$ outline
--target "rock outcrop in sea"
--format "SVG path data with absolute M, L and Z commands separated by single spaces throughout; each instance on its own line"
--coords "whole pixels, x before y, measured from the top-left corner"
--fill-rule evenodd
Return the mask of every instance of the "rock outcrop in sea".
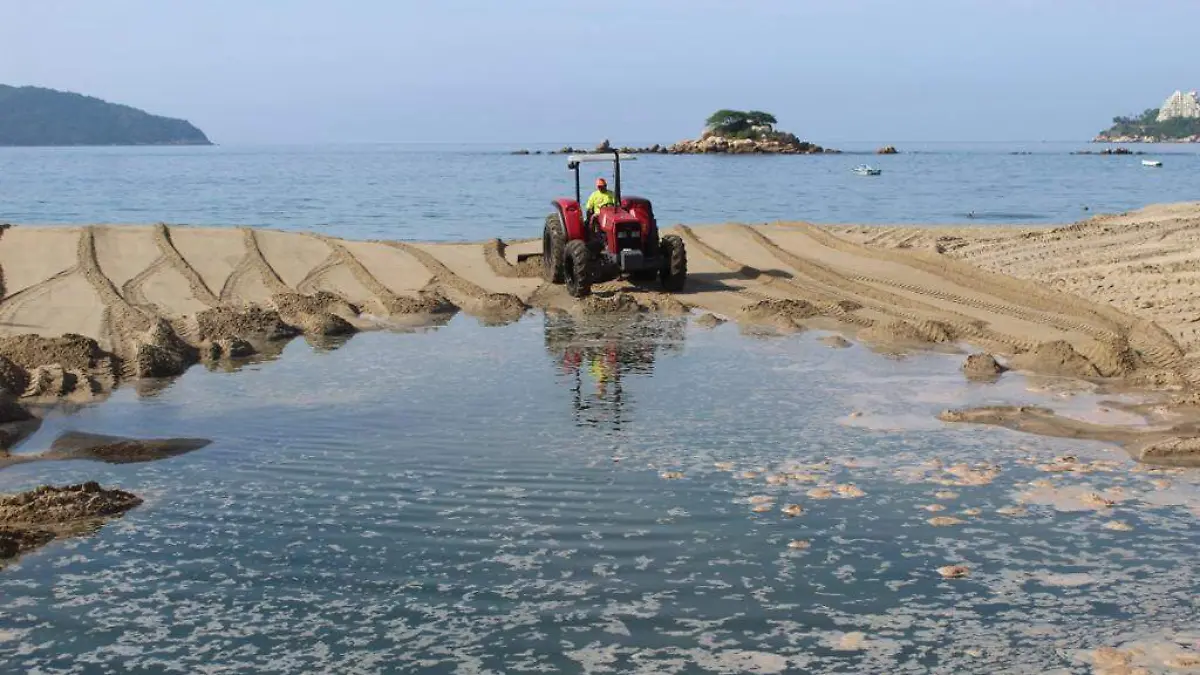
M 772 132 L 757 138 L 732 138 L 722 136 L 706 131 L 698 139 L 684 140 L 668 145 L 655 144 L 641 147 L 626 146 L 614 147 L 607 139 L 591 150 L 569 146 L 564 147 L 550 154 L 580 154 L 592 152 L 610 152 L 615 150 L 623 154 L 824 154 L 838 154 L 839 150 L 828 148 L 803 140 L 788 132 Z M 526 150 L 516 154 L 529 154 Z

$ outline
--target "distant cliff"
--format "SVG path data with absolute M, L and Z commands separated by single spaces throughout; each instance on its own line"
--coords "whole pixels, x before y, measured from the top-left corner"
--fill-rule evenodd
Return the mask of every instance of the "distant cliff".
M 1186 94 L 1176 90 L 1164 103 L 1160 108 L 1147 109 L 1141 115 L 1134 117 L 1117 117 L 1113 119 L 1113 126 L 1094 137 L 1093 142 L 1135 143 L 1140 142 L 1154 143 L 1159 142 L 1200 142 L 1200 99 L 1194 91 Z
M 0 84 L 0 146 L 141 145 L 212 145 L 203 132 L 185 120 L 156 116 L 128 106 L 111 103 L 89 96 L 37 87 L 15 87 Z

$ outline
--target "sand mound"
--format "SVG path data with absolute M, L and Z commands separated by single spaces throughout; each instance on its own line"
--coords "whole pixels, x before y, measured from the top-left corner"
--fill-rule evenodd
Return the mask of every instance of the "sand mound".
M 500 239 L 493 239 L 483 244 L 483 251 L 486 262 L 497 275 L 510 278 L 540 278 L 542 273 L 542 261 L 540 256 L 534 256 L 516 263 L 510 262 L 506 257 L 505 252 L 508 246 Z
M 723 319 L 711 313 L 705 313 L 695 319 L 695 324 L 705 328 L 714 328 L 727 322 Z
M 59 337 L 43 337 L 32 333 L 10 337 L 0 338 L 0 354 L 11 363 L 28 371 L 50 364 L 58 365 L 65 370 L 92 373 L 114 382 L 118 371 L 113 356 L 100 348 L 96 340 L 76 334 L 66 334 Z
M 744 320 L 754 322 L 770 322 L 781 319 L 785 321 L 794 323 L 820 315 L 820 310 L 812 303 L 803 299 L 781 299 L 779 300 L 764 300 L 753 303 L 743 308 L 741 315 Z
M 180 338 L 166 320 L 160 318 L 143 334 L 136 339 L 132 364 L 134 377 L 147 378 L 169 377 L 179 375 L 198 360 L 199 354 L 197 349 Z
M 28 524 L 33 525 L 57 525 L 118 515 L 142 503 L 142 499 L 130 493 L 117 489 L 104 489 L 96 481 L 62 487 L 44 486 L 19 494 L 0 497 L 0 525 Z
M 582 301 L 581 312 L 586 315 L 623 314 L 637 313 L 647 311 L 647 307 L 641 304 L 635 296 L 629 293 L 618 292 L 610 295 L 593 294 L 588 296 Z
M 284 293 L 272 295 L 271 301 L 285 322 L 298 328 L 307 335 L 324 336 L 348 335 L 358 330 L 347 320 L 358 317 L 358 309 L 341 298 L 325 291 L 310 296 L 294 293 Z
M 6 391 L 0 392 L 0 424 L 6 424 L 14 422 L 20 422 L 28 420 L 33 417 L 26 409 L 17 402 L 16 397 Z
M 1092 362 L 1078 352 L 1066 341 L 1058 340 L 1039 344 L 1033 351 L 1014 355 L 1011 360 L 1012 368 L 1043 374 L 1085 379 L 1099 377 L 1101 374 Z
M 841 336 L 837 335 L 833 335 L 820 338 L 821 343 L 833 348 L 843 349 L 851 347 L 852 343 Z
M 953 335 L 949 326 L 941 322 L 933 321 L 923 321 L 916 323 L 903 320 L 894 320 L 886 322 L 877 323 L 860 332 L 859 337 L 864 340 L 877 343 L 888 344 L 927 344 L 946 343 L 953 341 Z
M 177 456 L 208 446 L 212 442 L 206 439 L 137 439 L 79 432 L 66 432 L 57 438 L 46 453 L 39 458 L 60 460 L 73 459 L 86 459 L 118 464 L 154 461 Z
M 0 356 L 0 389 L 19 397 L 27 388 L 29 381 L 29 375 L 24 369 L 14 363 L 4 356 Z
M 284 322 L 276 311 L 254 306 L 244 308 L 220 307 L 199 312 L 194 319 L 194 335 L 201 342 L 211 342 L 233 338 L 251 341 L 271 341 L 287 339 L 298 335 L 300 331 L 295 327 Z
M 445 314 L 457 312 L 458 308 L 446 298 L 436 291 L 421 291 L 415 296 L 400 296 L 388 297 L 380 302 L 390 314 Z
M 962 367 L 963 372 L 969 380 L 980 381 L 994 381 L 1007 369 L 996 360 L 992 354 L 976 353 L 968 356 Z
M 0 559 L 11 558 L 47 544 L 55 538 L 55 534 L 51 531 L 29 528 L 12 527 L 0 525 Z
M 508 323 L 520 319 L 529 308 L 521 299 L 514 295 L 505 293 L 489 293 L 475 298 L 475 313 L 488 322 L 498 324 Z
M 1140 461 L 1153 464 L 1161 464 L 1179 466 L 1200 466 L 1200 438 L 1194 437 L 1173 437 L 1156 440 L 1131 448 L 1130 451 L 1134 458 Z
M 130 493 L 117 489 L 106 489 L 93 482 L 62 487 L 44 486 L 14 495 L 0 496 L 0 559 L 13 557 L 47 544 L 58 536 L 75 534 L 107 518 L 119 515 L 141 504 L 142 499 Z

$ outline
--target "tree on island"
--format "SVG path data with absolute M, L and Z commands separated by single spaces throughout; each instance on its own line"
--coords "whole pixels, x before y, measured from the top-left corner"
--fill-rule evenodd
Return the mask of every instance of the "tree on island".
M 1140 116 L 1118 116 L 1113 118 L 1113 126 L 1101 133 L 1101 138 L 1110 137 L 1145 137 L 1166 140 L 1179 139 L 1200 135 L 1200 118 L 1173 117 L 1162 121 L 1157 120 L 1160 108 L 1146 109 Z
M 757 139 L 770 136 L 774 133 L 774 125 L 778 123 L 774 115 L 760 111 L 742 111 L 723 109 L 711 114 L 706 121 L 707 130 L 713 135 L 729 138 L 742 139 L 748 138 Z

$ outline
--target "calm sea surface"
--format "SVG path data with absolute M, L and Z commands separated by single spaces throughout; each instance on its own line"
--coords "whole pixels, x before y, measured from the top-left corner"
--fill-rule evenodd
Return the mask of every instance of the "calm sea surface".
M 509 146 L 355 145 L 345 146 L 277 147 L 0 149 L 0 222 L 34 223 L 149 222 L 258 226 L 319 231 L 344 237 L 437 240 L 537 237 L 551 198 L 574 190 L 562 156 L 513 156 Z M 667 224 L 792 219 L 847 223 L 930 223 L 973 222 L 1069 223 L 1093 213 L 1120 211 L 1158 202 L 1200 199 L 1200 148 L 1182 145 L 1132 146 L 1165 163 L 1160 169 L 1143 168 L 1140 156 L 1071 156 L 1072 151 L 1104 147 L 1083 143 L 969 144 L 899 144 L 903 154 L 885 157 L 868 154 L 877 144 L 838 144 L 847 154 L 833 156 L 769 157 L 647 156 L 627 165 L 624 191 L 653 198 L 660 220 Z M 864 161 L 884 169 L 881 177 L 859 177 L 849 170 Z
M 1090 672 L 1082 650 L 1134 640 L 1177 648 L 1196 644 L 1198 474 L 1137 472 L 1118 450 L 1095 444 L 1044 439 L 997 430 L 945 427 L 932 418 L 944 406 L 1033 400 L 1077 414 L 1104 415 L 1089 394 L 1068 399 L 1027 391 L 1028 381 L 1007 375 L 998 385 L 968 385 L 951 355 L 886 358 L 860 348 L 829 350 L 811 334 L 765 339 L 747 338 L 731 325 L 705 332 L 673 318 L 580 323 L 534 315 L 506 327 L 485 327 L 463 316 L 430 333 L 365 333 L 330 351 L 295 340 L 279 359 L 231 373 L 194 369 L 166 389 L 140 397 L 132 387 L 74 414 L 56 414 L 18 451 L 37 452 L 64 430 L 155 436 L 207 436 L 215 443 L 194 453 L 150 464 L 30 463 L 0 471 L 0 491 L 92 479 L 145 494 L 147 503 L 90 536 L 53 544 L 0 573 L 0 671 L 33 673 L 172 672 L 692 673 L 871 672 L 907 673 Z M 1034 480 L 1051 480 L 1069 488 L 1115 495 L 1115 507 L 1074 509 L 1034 499 L 1024 514 L 1009 511 Z M 1119 470 L 1050 475 L 1035 466 L 1069 452 L 1081 461 L 1113 460 Z M 969 577 L 944 581 L 935 569 L 955 562 L 970 566 Z M 990 479 L 959 487 L 956 462 Z M 775 471 L 795 474 L 787 486 L 765 481 Z M 933 527 L 931 516 L 960 518 L 957 525 Z M 796 518 L 780 512 L 789 501 L 804 506 Z M 823 499 L 807 492 L 824 486 L 838 495 Z

